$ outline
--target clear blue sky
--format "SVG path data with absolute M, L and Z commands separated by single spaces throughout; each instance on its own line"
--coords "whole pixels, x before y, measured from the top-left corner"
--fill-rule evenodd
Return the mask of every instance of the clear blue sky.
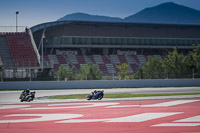
M 38 24 L 48 22 L 55 21 L 60 18 L 68 14 L 79 12 L 81 12 L 96 15 L 102 15 L 107 16 L 118 17 L 123 18 L 136 13 L 141 10 L 145 8 L 155 6 L 162 3 L 167 2 L 173 2 L 199 10 L 200 10 L 200 0 L 0 0 L 0 26 L 15 26 L 15 18 L 16 16 L 14 12 L 19 11 L 18 18 L 18 25 L 22 26 L 26 26 L 30 27 Z

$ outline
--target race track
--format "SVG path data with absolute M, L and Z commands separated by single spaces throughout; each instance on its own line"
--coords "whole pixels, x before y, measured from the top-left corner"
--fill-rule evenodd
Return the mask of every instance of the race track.
M 84 90 L 36 90 L 36 99 L 30 103 L 26 102 L 21 103 L 18 99 L 21 91 L 0 91 L 0 133 L 11 133 L 15 132 L 26 133 L 69 133 L 111 133 L 164 133 L 200 133 L 200 95 L 183 96 L 163 97 L 134 98 L 116 99 L 104 99 L 101 101 L 96 100 L 92 101 L 88 101 L 85 99 L 53 100 L 42 98 L 43 97 L 55 95 L 76 94 L 88 94 L 94 90 L 88 89 Z M 158 88 L 124 89 L 106 89 L 104 94 L 113 93 L 126 93 L 124 92 L 133 93 L 166 93 L 189 92 L 200 92 L 200 87 L 172 88 Z
M 132 132 L 141 133 L 199 133 L 200 129 L 200 99 L 181 99 L 177 100 L 152 100 L 130 101 L 102 102 L 93 102 L 59 103 L 54 103 L 30 104 L 26 104 L 0 105 L 0 133 L 11 133 L 15 132 L 26 133 L 67 133 L 65 132 L 74 133 L 119 133 L 134 133 Z

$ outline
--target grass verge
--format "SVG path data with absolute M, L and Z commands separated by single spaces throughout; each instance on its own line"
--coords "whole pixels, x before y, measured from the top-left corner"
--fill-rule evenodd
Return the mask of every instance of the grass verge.
M 105 93 L 104 98 L 124 98 L 139 97 L 144 97 L 159 96 L 172 96 L 187 95 L 199 95 L 200 93 L 170 93 L 154 94 L 140 94 L 124 93 L 119 93 L 115 94 L 106 94 Z M 69 95 L 53 96 L 49 97 L 49 99 L 83 99 L 87 98 L 88 94 L 78 94 L 74 95 Z

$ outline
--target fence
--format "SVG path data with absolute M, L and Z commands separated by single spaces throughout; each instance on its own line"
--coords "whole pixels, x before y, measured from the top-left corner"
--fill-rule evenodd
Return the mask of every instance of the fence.
M 200 79 L 159 79 L 155 80 L 101 80 L 81 81 L 45 81 L 19 82 L 1 82 L 0 85 L 0 90 L 4 90 L 21 89 L 28 89 L 26 88 L 33 89 L 81 89 L 100 88 L 133 88 L 152 87 L 191 87 L 200 86 Z

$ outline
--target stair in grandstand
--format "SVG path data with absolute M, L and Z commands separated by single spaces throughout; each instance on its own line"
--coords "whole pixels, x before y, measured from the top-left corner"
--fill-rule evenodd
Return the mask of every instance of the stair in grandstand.
M 56 55 L 48 55 L 49 60 L 52 62 L 54 63 L 52 64 L 59 64 L 58 60 Z
M 120 64 L 120 59 L 119 61 L 118 55 L 110 55 L 110 59 L 113 64 Z
M 69 61 L 70 61 L 71 64 L 78 64 L 78 63 L 77 59 L 75 55 L 69 55 L 67 56 Z
M 101 55 L 93 55 L 94 59 L 97 65 L 98 64 L 104 64 L 103 60 L 102 59 Z
M 128 64 L 137 64 L 135 65 L 139 66 L 138 62 L 132 57 L 129 55 L 125 55 L 126 61 L 127 59 Z
M 14 67 L 13 59 L 12 58 L 9 47 L 7 43 L 5 35 L 0 35 L 0 54 L 2 62 L 2 63 L 6 68 L 13 67 Z
M 159 55 L 155 55 L 153 56 L 159 59 L 162 60 L 162 57 Z
M 143 65 L 145 62 L 146 64 L 146 59 L 144 55 L 137 55 L 138 59 L 140 64 Z
M 88 55 L 83 55 L 83 56 L 85 60 L 86 64 L 93 64 L 91 60 L 86 56 Z
M 116 70 L 113 64 L 105 64 L 107 69 L 108 73 L 116 73 Z

